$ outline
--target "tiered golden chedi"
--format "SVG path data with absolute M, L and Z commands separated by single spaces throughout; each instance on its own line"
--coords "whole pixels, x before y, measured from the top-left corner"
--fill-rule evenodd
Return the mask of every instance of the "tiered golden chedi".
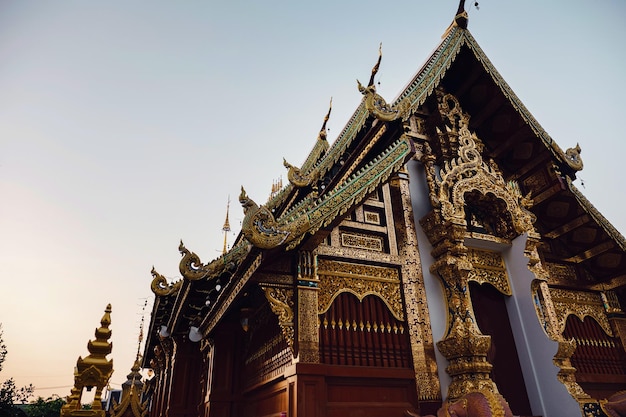
M 109 380 L 113 372 L 113 360 L 107 360 L 106 356 L 111 353 L 112 348 L 112 344 L 109 340 L 112 332 L 109 328 L 111 321 L 111 306 L 109 303 L 101 320 L 101 326 L 95 330 L 95 340 L 88 341 L 88 350 L 90 354 L 86 358 L 79 357 L 76 366 L 74 373 L 74 386 L 71 391 L 71 395 L 67 399 L 67 403 L 61 408 L 61 416 L 94 416 L 105 417 L 105 411 L 103 410 L 101 398 L 103 389 L 107 386 Z M 84 390 L 90 391 L 95 388 L 94 398 L 90 409 L 84 409 L 81 401 Z

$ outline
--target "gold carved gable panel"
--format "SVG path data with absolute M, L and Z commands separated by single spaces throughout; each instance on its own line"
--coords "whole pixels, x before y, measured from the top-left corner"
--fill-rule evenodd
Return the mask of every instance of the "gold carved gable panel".
M 400 289 L 400 282 L 399 271 L 395 268 L 368 265 L 318 258 L 319 291 L 318 296 L 318 315 L 326 312 L 330 307 L 334 299 L 343 292 L 349 292 L 355 295 L 360 300 L 369 295 L 374 295 L 380 298 L 388 307 L 393 315 L 399 320 L 404 321 L 404 313 Z
M 585 316 L 589 316 L 595 319 L 602 328 L 606 334 L 612 337 L 613 335 L 605 310 L 604 303 L 600 294 L 596 292 L 580 291 L 555 288 L 550 288 L 550 293 L 553 305 L 555 310 L 559 333 L 564 331 L 567 319 L 570 314 L 577 316 L 582 322 Z

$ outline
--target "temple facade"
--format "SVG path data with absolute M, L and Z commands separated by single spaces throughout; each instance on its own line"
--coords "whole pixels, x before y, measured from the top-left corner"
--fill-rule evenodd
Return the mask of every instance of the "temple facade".
M 229 251 L 207 263 L 180 242 L 182 280 L 169 282 L 153 268 L 152 290 L 155 296 L 142 367 L 154 369 L 148 415 L 175 417 L 300 417 L 457 415 L 478 416 L 614 416 L 626 407 L 626 351 L 626 240 L 572 184 L 583 165 L 577 144 L 564 151 L 543 129 L 495 69 L 468 30 L 462 1 L 455 19 L 426 63 L 392 103 L 376 93 L 374 80 L 381 57 L 372 70 L 369 83 L 357 85 L 364 98 L 332 146 L 327 142 L 325 122 L 306 160 L 299 167 L 284 160 L 289 184 L 275 191 L 264 205 L 257 204 L 242 187 L 239 198 L 244 214 L 241 232 Z

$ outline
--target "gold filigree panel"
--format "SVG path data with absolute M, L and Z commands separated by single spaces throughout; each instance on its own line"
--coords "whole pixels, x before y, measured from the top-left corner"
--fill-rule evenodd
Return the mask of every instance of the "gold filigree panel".
M 512 295 L 512 292 L 505 264 L 500 253 L 489 251 L 474 249 L 469 249 L 468 254 L 468 259 L 474 267 L 467 279 L 481 284 L 485 283 L 489 283 L 501 293 L 508 296 Z
M 354 233 L 341 233 L 341 246 L 347 247 L 366 250 L 371 251 L 382 252 L 384 247 L 383 243 L 383 239 L 381 237 Z
M 476 204 L 481 201 L 466 201 L 467 196 L 473 196 L 472 192 L 478 192 L 487 203 L 490 209 L 497 211 L 491 216 L 496 222 L 493 233 L 497 236 L 511 239 L 524 232 L 534 232 L 535 215 L 527 209 L 533 205 L 529 195 L 523 196 L 517 183 L 513 181 L 505 181 L 499 168 L 493 160 L 484 161 L 482 157 L 482 144 L 475 132 L 469 130 L 469 115 L 462 110 L 456 97 L 447 93 L 439 98 L 439 105 L 442 116 L 448 119 L 453 128 L 445 125 L 445 133 L 437 128 L 440 138 L 446 138 L 451 153 L 458 144 L 457 157 L 446 159 L 440 170 L 440 178 L 436 179 L 437 185 L 436 199 L 439 203 L 442 216 L 453 223 L 462 225 L 466 224 L 466 207 L 468 203 Z M 505 206 L 494 205 L 492 200 L 499 201 Z M 477 196 L 471 197 L 476 200 Z
M 294 342 L 295 338 L 294 319 L 294 292 L 292 289 L 282 288 L 265 285 L 261 285 L 266 298 L 269 302 L 272 312 L 277 316 L 280 328 L 293 354 L 295 354 L 295 349 Z
M 380 217 L 379 213 L 367 211 L 364 211 L 364 219 L 365 223 L 380 225 L 381 223 Z
M 320 279 L 318 298 L 318 314 L 322 314 L 329 309 L 334 299 L 342 292 L 349 292 L 353 294 L 360 300 L 369 295 L 375 295 L 382 299 L 395 317 L 399 320 L 404 321 L 404 315 L 401 298 L 399 274 L 397 269 L 335 261 L 323 259 L 318 259 L 318 275 Z
M 570 282 L 571 283 L 577 281 L 577 275 L 575 269 L 572 265 L 559 264 L 547 262 L 545 264 L 548 271 L 550 283 Z
M 600 325 L 607 335 L 612 337 L 613 333 L 607 317 L 605 313 L 604 303 L 599 293 L 595 292 L 578 291 L 554 288 L 550 288 L 551 299 L 555 310 L 558 330 L 561 334 L 564 331 L 567 318 L 571 313 L 576 316 L 582 321 L 587 316 L 594 318 Z

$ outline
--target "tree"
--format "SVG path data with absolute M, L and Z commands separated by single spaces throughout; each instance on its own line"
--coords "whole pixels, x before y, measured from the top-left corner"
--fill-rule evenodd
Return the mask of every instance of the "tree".
M 34 386 L 30 384 L 27 386 L 17 389 L 13 378 L 10 378 L 0 384 L 0 417 L 20 415 L 20 410 L 13 405 L 17 402 L 25 403 L 32 394 L 34 390 Z M 2 371 L 2 367 L 8 353 L 8 351 L 3 339 L 3 332 L 1 322 L 0 325 L 0 372 Z
M 44 400 L 41 396 L 37 398 L 37 400 L 31 402 L 26 410 L 27 417 L 59 417 L 62 406 L 65 404 L 65 401 L 57 395 L 52 396 Z

